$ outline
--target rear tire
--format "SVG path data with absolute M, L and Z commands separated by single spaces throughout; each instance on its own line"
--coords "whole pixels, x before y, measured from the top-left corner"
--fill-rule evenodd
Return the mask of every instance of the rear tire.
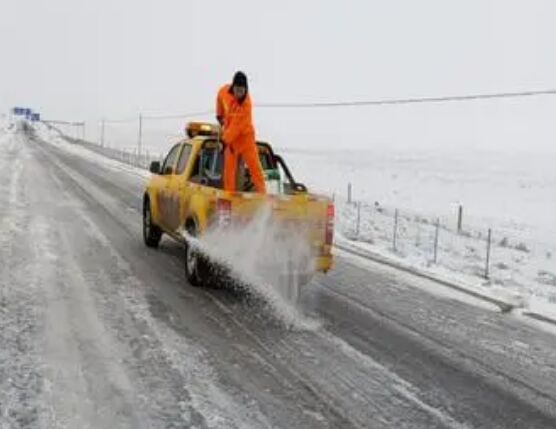
M 186 238 L 185 247 L 185 262 L 184 260 L 186 280 L 193 286 L 198 287 L 205 286 L 209 284 L 211 280 L 211 266 L 208 258 L 201 253 L 196 247 L 188 243 Z M 191 221 L 186 227 L 188 234 L 193 237 L 197 237 L 198 234 L 196 225 Z
M 150 204 L 150 200 L 147 198 L 144 203 L 143 212 L 143 234 L 144 242 L 147 247 L 156 248 L 158 247 L 161 240 L 162 232 L 160 228 L 153 223 L 152 218 L 152 214 Z

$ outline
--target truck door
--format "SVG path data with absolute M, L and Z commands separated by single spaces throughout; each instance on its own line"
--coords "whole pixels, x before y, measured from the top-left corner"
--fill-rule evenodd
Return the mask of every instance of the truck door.
M 185 212 L 188 205 L 189 194 L 186 190 L 186 185 L 189 173 L 188 168 L 192 150 L 191 144 L 185 142 L 179 156 L 174 173 L 169 180 L 167 196 L 168 201 L 167 224 L 171 231 L 175 231 L 184 224 L 186 214 Z
M 160 181 L 156 188 L 158 189 L 157 196 L 157 204 L 160 211 L 161 223 L 165 229 L 171 230 L 169 221 L 171 220 L 172 207 L 173 203 L 171 199 L 171 184 L 176 172 L 176 164 L 183 144 L 176 144 L 169 152 L 162 166 L 161 170 Z

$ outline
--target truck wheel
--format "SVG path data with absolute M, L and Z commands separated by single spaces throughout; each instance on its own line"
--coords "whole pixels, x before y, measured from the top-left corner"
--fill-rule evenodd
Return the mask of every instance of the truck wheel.
M 185 272 L 187 281 L 193 286 L 197 287 L 209 285 L 210 280 L 210 263 L 207 257 L 202 254 L 196 247 L 186 241 L 185 246 Z M 193 237 L 197 237 L 197 228 L 192 222 L 185 227 L 189 235 Z
M 162 232 L 160 228 L 153 223 L 152 218 L 152 214 L 150 206 L 150 202 L 148 198 L 144 201 L 143 214 L 143 234 L 144 242 L 148 247 L 157 248 L 161 240 Z

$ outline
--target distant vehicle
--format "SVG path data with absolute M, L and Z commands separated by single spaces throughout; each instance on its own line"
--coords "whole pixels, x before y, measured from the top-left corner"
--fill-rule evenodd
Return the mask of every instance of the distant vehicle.
M 188 242 L 187 237 L 199 237 L 215 226 L 226 228 L 252 219 L 266 203 L 272 207 L 273 220 L 293 226 L 292 231 L 300 232 L 310 251 L 312 260 L 309 265 L 315 268 L 307 272 L 296 272 L 298 285 L 310 282 L 313 271 L 328 272 L 333 264 L 332 248 L 334 225 L 334 204 L 329 198 L 309 193 L 304 185 L 296 182 L 282 157 L 274 153 L 270 143 L 257 142 L 261 164 L 264 170 L 268 190 L 267 194 L 253 193 L 253 186 L 245 168 L 238 169 L 238 192 L 227 192 L 222 189 L 223 152 L 221 143 L 218 139 L 219 126 L 205 123 L 189 123 L 186 129 L 188 137 L 174 145 L 168 153 L 163 163 L 153 162 L 150 167 L 152 176 L 146 186 L 143 198 L 143 235 L 145 244 L 150 247 L 157 247 L 164 233 L 185 245 L 185 271 L 187 280 L 194 286 L 204 285 L 212 280 L 213 263 Z

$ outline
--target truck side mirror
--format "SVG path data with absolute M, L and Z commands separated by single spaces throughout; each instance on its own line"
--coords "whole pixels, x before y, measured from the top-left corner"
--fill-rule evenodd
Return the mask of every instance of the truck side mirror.
M 149 171 L 154 174 L 160 174 L 160 162 L 158 161 L 152 161 L 150 165 Z

